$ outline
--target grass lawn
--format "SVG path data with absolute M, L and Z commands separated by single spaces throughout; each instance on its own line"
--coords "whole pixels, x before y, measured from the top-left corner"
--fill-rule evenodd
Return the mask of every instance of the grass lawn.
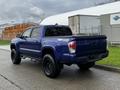
M 11 42 L 9 40 L 0 40 L 0 45 L 7 45 Z
M 109 47 L 109 56 L 103 60 L 97 62 L 97 64 L 106 65 L 115 67 L 119 67 L 120 69 L 120 47 Z

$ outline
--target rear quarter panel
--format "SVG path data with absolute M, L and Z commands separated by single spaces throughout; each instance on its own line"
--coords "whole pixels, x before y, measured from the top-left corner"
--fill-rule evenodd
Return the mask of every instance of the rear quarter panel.
M 69 43 L 70 39 L 61 38 L 57 37 L 46 37 L 42 39 L 42 48 L 48 47 L 53 49 L 54 51 L 54 53 L 56 60 L 64 60 L 65 58 L 68 59 L 65 57 L 66 56 L 64 55 L 69 53 L 68 45 L 68 41 Z

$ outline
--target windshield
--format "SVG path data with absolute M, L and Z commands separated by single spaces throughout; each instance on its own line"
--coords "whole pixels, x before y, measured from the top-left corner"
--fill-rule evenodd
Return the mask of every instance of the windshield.
M 47 27 L 46 29 L 45 36 L 67 36 L 72 35 L 72 33 L 70 29 L 71 28 L 65 27 Z

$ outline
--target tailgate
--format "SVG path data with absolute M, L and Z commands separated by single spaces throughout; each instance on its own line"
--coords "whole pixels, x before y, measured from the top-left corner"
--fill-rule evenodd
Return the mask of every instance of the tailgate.
M 89 55 L 98 54 L 106 52 L 107 48 L 106 50 L 107 46 L 106 36 L 100 35 L 102 36 L 82 36 L 76 37 L 76 42 L 77 46 L 76 49 L 76 53 L 77 57 Z

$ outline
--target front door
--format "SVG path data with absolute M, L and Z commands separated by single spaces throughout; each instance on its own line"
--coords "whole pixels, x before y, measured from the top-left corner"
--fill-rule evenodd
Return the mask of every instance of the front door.
M 22 35 L 20 39 L 21 39 L 20 44 L 19 42 L 20 53 L 24 55 L 29 56 L 30 54 L 29 49 L 31 46 L 29 42 L 29 41 L 31 34 L 32 29 L 29 29 L 25 31 Z

